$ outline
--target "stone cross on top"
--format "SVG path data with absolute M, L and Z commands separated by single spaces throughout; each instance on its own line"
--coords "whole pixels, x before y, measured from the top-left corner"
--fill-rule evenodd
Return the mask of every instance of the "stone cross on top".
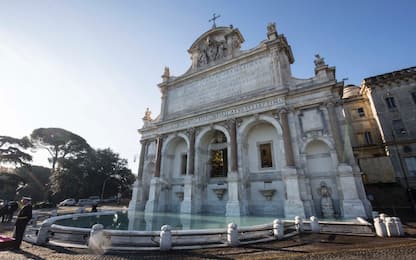
M 213 18 L 209 19 L 209 22 L 211 22 L 212 20 L 213 24 L 212 28 L 216 28 L 216 25 L 215 20 L 219 18 L 221 16 L 219 15 L 216 16 L 215 12 L 213 15 Z

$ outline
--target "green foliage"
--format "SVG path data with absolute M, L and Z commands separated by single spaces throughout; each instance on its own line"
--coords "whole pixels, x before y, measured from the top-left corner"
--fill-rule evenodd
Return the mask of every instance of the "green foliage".
M 29 165 L 29 163 L 32 159 L 31 155 L 23 151 L 21 151 L 33 147 L 30 141 L 26 136 L 20 139 L 7 136 L 0 136 L 0 163 L 11 163 L 17 165 Z
M 70 197 L 78 199 L 93 196 L 100 196 L 105 181 L 104 197 L 116 196 L 120 192 L 125 198 L 130 196 L 130 187 L 136 178 L 127 167 L 127 160 L 121 158 L 109 148 L 93 150 L 83 138 L 65 129 L 57 128 L 38 128 L 31 133 L 31 140 L 25 138 L 19 139 L 0 135 L 0 162 L 11 162 L 25 166 L 32 157 L 21 150 L 33 147 L 46 149 L 50 155 L 51 169 L 38 166 L 26 167 L 21 167 L 15 170 L 15 173 L 0 173 L 0 198 L 7 199 L 14 199 L 18 196 L 31 196 L 34 201 L 50 200 L 57 202 Z
M 47 150 L 51 156 L 49 161 L 52 163 L 52 167 L 51 171 L 55 172 L 58 163 L 62 160 L 69 158 L 77 158 L 77 157 L 87 153 L 92 149 L 85 140 L 85 139 L 71 132 L 64 129 L 58 128 L 38 128 L 33 131 L 31 135 L 31 140 L 37 147 L 42 148 Z
M 91 196 L 100 196 L 104 182 L 106 181 L 104 193 L 104 197 L 115 196 L 120 192 L 126 196 L 130 196 L 130 186 L 134 181 L 135 177 L 127 167 L 127 160 L 120 158 L 118 154 L 108 148 L 93 150 L 89 153 L 75 158 L 68 158 L 61 161 L 61 166 L 55 173 L 51 187 L 52 191 L 52 197 L 55 202 L 69 197 L 78 198 L 83 198 Z M 121 176 L 118 178 L 109 176 Z

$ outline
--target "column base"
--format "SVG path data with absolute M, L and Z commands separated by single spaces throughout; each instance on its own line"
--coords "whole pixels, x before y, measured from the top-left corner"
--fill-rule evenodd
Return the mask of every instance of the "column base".
M 132 193 L 132 197 L 129 203 L 128 210 L 128 215 L 130 219 L 130 216 L 134 217 L 136 211 L 143 211 L 145 204 L 142 198 L 143 198 L 143 193 L 142 195 L 143 190 L 141 182 L 138 180 L 136 180 L 133 184 Z
M 236 201 L 238 202 L 227 202 L 226 207 L 226 211 L 225 215 L 228 216 L 239 216 L 243 215 L 241 213 L 240 206 L 240 202 Z
M 194 189 L 193 188 L 193 180 L 192 176 L 186 176 L 184 182 L 184 198 L 180 206 L 180 212 L 186 214 L 191 214 L 192 212 L 192 202 Z
M 157 177 L 155 177 L 151 180 L 149 194 L 149 198 L 147 202 L 146 203 L 145 210 L 145 214 L 153 214 L 153 213 L 158 211 L 159 201 L 159 197 L 161 189 L 161 182 L 159 178 Z
M 243 205 L 240 200 L 239 191 L 240 177 L 238 172 L 232 172 L 228 175 L 227 179 L 228 189 L 228 201 L 226 205 L 226 211 L 225 215 L 228 216 L 241 216 L 245 214 L 246 212 L 244 209 Z

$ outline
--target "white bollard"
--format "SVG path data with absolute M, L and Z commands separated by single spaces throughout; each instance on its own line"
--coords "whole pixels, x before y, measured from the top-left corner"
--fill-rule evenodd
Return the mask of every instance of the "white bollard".
M 160 238 L 160 250 L 165 251 L 167 251 L 171 249 L 172 247 L 172 239 L 171 230 L 171 226 L 167 225 L 165 225 L 161 227 Z
M 38 233 L 36 239 L 35 244 L 39 245 L 43 245 L 46 244 L 49 238 L 49 230 L 52 224 L 46 220 L 42 222 L 38 231 Z
M 400 218 L 396 217 L 392 217 L 391 219 L 392 219 L 394 224 L 395 224 L 398 236 L 403 236 L 405 235 L 402 223 L 401 222 Z
M 398 232 L 396 224 L 395 224 L 393 219 L 390 217 L 386 217 L 385 220 L 387 232 L 387 235 L 390 237 L 394 237 L 399 236 L 399 232 Z
M 311 232 L 314 233 L 320 233 L 320 225 L 318 220 L 315 216 L 311 216 L 310 219 Z
M 388 216 L 388 215 L 384 213 L 380 213 L 379 217 L 385 224 L 386 220 L 385 220 Z
M 374 225 L 377 236 L 382 237 L 386 237 L 387 235 L 386 225 L 382 219 L 377 217 L 378 218 L 374 218 Z
M 303 232 L 304 229 L 303 225 L 303 221 L 301 217 L 297 216 L 295 216 L 295 226 L 298 233 L 299 233 Z
M 101 224 L 94 224 L 92 227 L 90 232 L 90 236 L 88 242 L 88 248 L 93 252 L 97 254 L 103 254 L 104 250 L 103 246 L 105 245 L 106 239 L 103 232 L 104 226 Z
M 240 243 L 238 235 L 238 231 L 237 226 L 235 223 L 230 223 L 229 225 L 228 223 L 227 234 L 227 240 L 229 245 L 232 246 L 238 246 Z
M 283 239 L 284 235 L 284 226 L 283 222 L 279 219 L 275 219 L 273 222 L 273 231 L 274 237 L 278 239 L 279 240 Z

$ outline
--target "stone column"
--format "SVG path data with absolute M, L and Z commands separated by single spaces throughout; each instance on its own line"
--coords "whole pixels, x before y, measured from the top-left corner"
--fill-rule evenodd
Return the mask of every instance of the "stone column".
M 231 141 L 231 172 L 236 172 L 238 171 L 238 167 L 237 162 L 238 162 L 237 151 L 237 147 L 236 128 L 236 121 L 237 120 L 233 119 L 229 121 L 229 125 Z
M 190 142 L 189 153 L 188 159 L 189 161 L 187 172 L 186 175 L 184 179 L 184 197 L 182 202 L 181 203 L 180 208 L 180 212 L 190 214 L 188 213 L 193 213 L 192 202 L 194 195 L 194 178 L 195 144 L 195 128 L 191 128 L 187 130 Z
M 145 213 L 150 215 L 157 211 L 158 211 L 159 203 L 159 198 L 160 196 L 162 183 L 160 178 L 161 162 L 161 154 L 162 150 L 163 138 L 162 136 L 159 136 L 157 140 L 157 150 L 155 168 L 155 174 L 153 178 L 151 179 L 149 191 L 149 197 L 146 204 L 145 209 Z
M 163 137 L 161 136 L 159 136 L 157 140 L 157 152 L 156 156 L 155 171 L 155 176 L 153 177 L 160 177 L 161 161 L 161 154 L 163 141 Z
M 188 161 L 189 159 L 189 165 L 187 173 L 187 175 L 194 175 L 195 156 L 195 130 L 194 128 L 190 128 L 188 131 L 189 135 L 190 143 Z
M 142 140 L 140 141 L 141 145 L 141 148 L 139 160 L 138 176 L 137 178 L 141 183 L 143 175 L 144 161 L 146 148 L 148 141 L 146 140 Z
M 335 146 L 338 159 L 339 163 L 343 163 L 347 160 L 346 159 L 344 155 L 344 149 L 342 140 L 341 136 L 341 132 L 339 128 L 338 121 L 336 115 L 335 107 L 334 103 L 330 102 L 327 105 L 329 119 L 331 131 L 335 142 Z
M 134 218 L 135 218 L 135 213 L 140 210 L 143 210 L 144 205 L 143 196 L 143 175 L 144 161 L 147 143 L 147 140 L 143 140 L 139 142 L 141 142 L 141 146 L 140 157 L 139 162 L 138 175 L 135 182 L 133 183 L 132 190 L 132 197 L 129 204 L 128 213 L 129 219 Z
M 283 137 L 285 151 L 286 163 L 288 167 L 292 167 L 295 166 L 293 151 L 291 139 L 290 129 L 288 121 L 288 117 L 287 113 L 288 113 L 286 109 L 281 109 L 279 112 L 279 117 L 282 125 Z
M 239 184 L 240 176 L 238 175 L 237 150 L 237 146 L 236 123 L 236 119 L 232 119 L 227 122 L 227 126 L 230 133 L 230 149 L 231 151 L 230 172 L 228 172 L 227 180 L 228 184 L 228 200 L 226 206 L 226 216 L 240 216 L 242 212 L 241 211 L 240 203 L 239 198 Z

